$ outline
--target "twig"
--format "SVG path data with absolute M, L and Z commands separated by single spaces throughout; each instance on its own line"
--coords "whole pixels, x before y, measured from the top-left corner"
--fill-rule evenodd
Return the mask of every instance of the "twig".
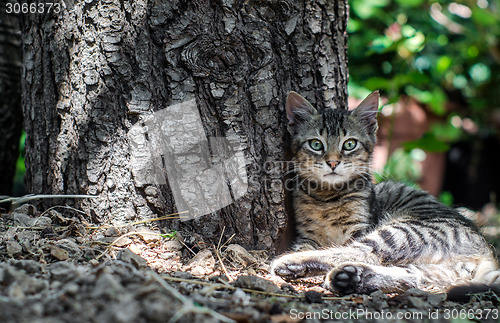
M 215 252 L 221 266 L 223 271 L 230 282 L 234 281 L 233 280 L 233 279 L 229 274 L 221 258 L 220 253 L 220 244 L 225 230 L 225 226 L 224 226 L 219 239 L 218 244 L 216 249 L 215 247 Z
M 196 253 L 181 240 L 179 239 L 178 241 L 185 247 L 194 255 L 196 255 Z
M 42 216 L 44 215 L 51 210 L 57 208 L 62 208 L 69 209 L 82 214 L 85 215 L 87 215 L 84 211 L 80 210 L 77 209 L 69 206 L 57 205 L 55 206 L 53 206 L 44 211 L 40 216 Z
M 214 283 L 201 281 L 190 279 L 186 279 L 167 276 L 160 276 L 162 279 L 179 282 L 183 282 L 202 285 L 207 286 L 211 286 L 225 289 L 234 290 L 239 289 L 236 287 L 219 283 Z M 297 295 L 292 295 L 275 293 L 256 290 L 246 288 L 238 288 L 240 289 L 246 292 L 264 295 L 278 297 L 293 298 L 298 299 L 303 298 L 303 296 Z M 350 295 L 349 297 L 323 297 L 323 299 L 328 300 L 347 300 L 351 299 Z
M 115 246 L 118 241 L 123 238 L 132 235 L 141 235 L 145 233 L 143 232 L 133 231 L 124 234 L 115 239 L 112 243 L 110 243 L 104 252 L 95 259 L 98 260 L 105 254 L 114 246 Z M 157 235 L 163 237 L 164 237 L 164 234 L 162 234 L 154 232 L 149 232 L 146 234 L 151 235 Z
M 185 214 L 183 213 L 188 213 L 190 211 L 183 211 L 181 212 L 173 213 L 168 215 L 157 218 L 144 220 L 140 220 L 135 222 L 123 224 L 121 225 L 113 225 L 115 226 L 104 224 L 106 225 L 96 226 L 90 226 L 84 227 L 87 229 L 99 229 L 109 227 L 121 228 L 134 225 L 151 222 L 169 219 L 181 219 L 185 217 L 185 216 L 174 217 L 176 216 L 174 215 Z
M 217 248 L 214 248 L 215 250 L 216 255 L 218 259 L 223 271 L 228 278 L 229 282 L 232 282 L 234 280 L 229 274 L 223 262 L 220 254 L 221 248 L 225 245 L 233 238 L 235 234 L 234 234 L 221 246 L 220 244 L 225 230 L 225 226 L 224 226 L 219 239 L 218 243 Z
M 214 311 L 209 308 L 196 306 L 192 300 L 186 297 L 165 282 L 163 278 L 153 271 L 149 271 L 151 277 L 155 280 L 166 290 L 170 293 L 183 304 L 182 309 L 177 312 L 168 322 L 171 323 L 177 322 L 183 315 L 191 312 L 194 313 L 207 314 L 220 321 L 230 323 L 235 323 L 235 321 Z
M 0 199 L 0 203 L 11 202 L 12 202 L 12 206 L 13 206 L 37 199 L 56 198 L 96 198 L 99 196 L 89 195 L 58 195 L 60 194 L 52 195 L 40 195 L 28 194 L 30 195 L 26 195 L 19 197 L 8 197 L 1 200 Z

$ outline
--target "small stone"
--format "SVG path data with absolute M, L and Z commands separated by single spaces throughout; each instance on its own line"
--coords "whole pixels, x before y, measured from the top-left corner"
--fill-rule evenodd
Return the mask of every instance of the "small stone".
M 92 293 L 92 297 L 100 298 L 104 296 L 108 297 L 112 299 L 118 299 L 122 296 L 123 288 L 120 284 L 117 277 L 107 272 L 103 272 L 98 278 L 96 282 L 96 286 Z
M 8 297 L 16 299 L 21 300 L 25 299 L 25 294 L 23 289 L 21 285 L 17 282 L 15 282 L 9 287 L 8 292 Z
M 57 259 L 61 261 L 67 260 L 69 258 L 69 254 L 67 250 L 64 249 L 57 246 L 51 246 L 51 255 L 55 257 Z
M 23 204 L 14 210 L 13 213 L 19 213 L 31 216 L 33 216 L 35 215 L 37 211 L 35 207 L 36 206 L 34 206 L 30 204 Z
M 113 245 L 119 247 L 124 247 L 128 245 L 133 242 L 133 240 L 127 237 L 120 237 L 113 241 Z
M 201 276 L 213 273 L 215 266 L 216 261 L 209 249 L 201 250 L 197 255 L 192 258 L 188 264 L 186 269 L 190 269 L 191 273 L 196 276 Z
M 389 307 L 388 302 L 387 304 L 388 295 L 379 290 L 370 294 L 371 298 L 372 298 L 370 302 L 374 308 L 375 308 L 380 311 L 381 310 Z
M 141 237 L 141 239 L 147 243 L 156 242 L 160 240 L 161 238 L 161 236 L 159 234 L 148 228 L 143 226 L 142 226 L 138 228 L 137 228 L 135 232 Z
M 14 223 L 17 227 L 18 226 L 30 227 L 33 219 L 30 216 L 23 213 L 14 213 Z
M 289 293 L 295 294 L 296 292 L 295 288 L 290 284 L 284 283 L 283 285 L 282 283 L 280 287 L 282 291 Z
M 6 242 L 7 254 L 11 257 L 18 254 L 22 252 L 22 247 L 17 241 L 13 240 L 9 240 Z
M 113 227 L 110 227 L 104 232 L 104 236 L 109 237 L 113 237 L 121 235 L 117 228 Z
M 70 257 L 74 259 L 78 259 L 82 257 L 84 253 L 80 246 L 72 239 L 70 238 L 66 238 L 68 239 L 63 239 L 57 242 L 57 246 L 67 251 L 69 256 Z
M 145 259 L 134 253 L 128 248 L 124 249 L 122 249 L 118 254 L 116 258 L 120 260 L 131 264 L 138 269 L 142 268 L 147 267 L 147 262 Z
M 174 251 L 181 251 L 183 247 L 179 240 L 177 239 L 171 239 L 173 240 L 163 242 L 163 245 L 165 249 L 165 250 Z
M 427 301 L 430 305 L 436 308 L 442 307 L 441 306 L 442 304 L 446 298 L 446 294 L 438 294 L 430 293 L 428 296 Z
M 314 303 L 322 303 L 323 301 L 322 296 L 324 296 L 320 293 L 315 291 L 309 290 L 304 293 L 305 301 L 311 304 Z
M 423 300 L 422 298 L 413 296 L 409 296 L 407 300 L 408 307 L 411 308 L 421 309 L 425 309 L 430 307 L 428 303 Z
M 36 261 L 32 260 L 19 260 L 11 259 L 9 262 L 10 264 L 19 269 L 21 269 L 25 271 L 29 274 L 41 273 L 42 271 L 42 267 L 40 263 Z
M 39 227 L 44 228 L 49 227 L 52 223 L 52 219 L 48 217 L 44 216 L 39 216 L 41 217 L 34 218 L 32 221 L 31 225 L 35 227 Z
M 56 262 L 50 265 L 49 268 L 50 274 L 54 281 L 52 283 L 55 281 L 66 281 L 72 278 L 76 275 L 77 271 L 77 267 L 73 264 L 69 262 L 63 261 L 59 261 L 61 262 Z
M 132 244 L 127 248 L 129 249 L 134 253 L 139 255 L 143 252 L 142 251 L 144 245 L 136 243 Z
M 281 289 L 272 282 L 257 276 L 239 276 L 235 282 L 234 281 L 234 286 L 237 287 L 249 289 L 274 293 L 281 293 Z
M 6 240 L 10 240 L 14 238 L 15 237 L 17 232 L 17 228 L 15 227 L 10 227 L 4 235 L 4 239 Z
M 177 271 L 179 272 L 173 272 L 171 276 L 176 278 L 187 279 L 191 279 L 195 278 L 191 273 L 182 271 Z
M 70 283 L 65 285 L 64 289 L 66 293 L 66 294 L 71 295 L 76 295 L 79 289 L 79 285 L 75 283 Z
M 242 290 L 238 288 L 239 289 L 236 289 L 231 298 L 233 302 L 238 304 L 241 305 L 248 305 L 250 301 L 251 297 Z
M 425 296 L 429 294 L 429 293 L 424 291 L 417 288 L 411 288 L 406 291 L 405 291 L 404 295 L 413 296 Z
M 53 209 L 49 211 L 50 216 L 59 224 L 64 225 L 68 225 L 72 220 L 68 218 L 63 216 L 61 213 L 56 210 Z
M 233 262 L 240 265 L 245 266 L 246 266 L 257 263 L 257 259 L 250 254 L 246 249 L 241 246 L 237 244 L 230 244 L 224 252 L 225 255 Z

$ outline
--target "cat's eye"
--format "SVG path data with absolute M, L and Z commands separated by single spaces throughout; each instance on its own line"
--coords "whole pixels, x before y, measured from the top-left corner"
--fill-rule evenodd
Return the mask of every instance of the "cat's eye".
M 311 149 L 315 151 L 319 151 L 323 150 L 323 144 L 320 140 L 316 139 L 310 139 L 308 143 Z
M 357 141 L 354 139 L 349 139 L 344 142 L 343 147 L 344 150 L 349 151 L 353 150 L 357 145 Z

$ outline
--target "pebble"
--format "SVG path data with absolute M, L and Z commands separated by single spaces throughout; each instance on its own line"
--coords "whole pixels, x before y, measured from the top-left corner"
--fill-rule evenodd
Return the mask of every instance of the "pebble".
M 18 226 L 29 227 L 31 226 L 32 222 L 33 219 L 29 216 L 23 213 L 14 213 L 14 225 Z
M 237 244 L 230 244 L 223 253 L 232 261 L 243 266 L 246 266 L 257 263 L 257 259 L 249 253 L 246 249 L 241 246 Z
M 314 303 L 322 303 L 323 301 L 322 297 L 323 295 L 321 293 L 311 290 L 304 292 L 305 301 L 311 304 Z
M 234 281 L 234 286 L 237 287 L 273 293 L 281 293 L 281 289 L 272 282 L 257 276 L 251 276 L 248 275 L 244 276 L 239 276 L 235 282 Z
M 104 236 L 109 237 L 113 237 L 121 235 L 117 228 L 113 227 L 111 227 L 105 230 L 107 231 L 104 232 Z
M 189 262 L 185 269 L 189 270 L 195 276 L 201 276 L 210 274 L 214 272 L 215 265 L 216 261 L 212 254 L 212 252 L 208 249 L 204 249 L 196 254 Z
M 69 254 L 67 250 L 64 249 L 57 246 L 51 246 L 51 255 L 55 257 L 56 259 L 61 260 L 61 261 L 66 260 L 69 258 Z
M 34 205 L 28 204 L 23 204 L 15 209 L 13 212 L 14 213 L 21 213 L 26 215 L 33 216 L 37 213 L 36 207 Z
M 32 218 L 31 226 L 35 227 L 39 227 L 44 228 L 51 226 L 52 222 L 52 219 L 48 217 L 44 216 L 40 216 L 33 219 Z
M 430 308 L 430 306 L 426 301 L 419 297 L 411 296 L 409 296 L 407 300 L 407 304 L 409 308 L 421 309 L 425 309 Z
M 135 231 L 141 238 L 144 242 L 148 243 L 155 242 L 159 241 L 162 237 L 156 232 L 147 227 L 143 226 L 140 227 L 138 227 Z
M 126 248 L 121 250 L 120 251 L 117 256 L 117 259 L 132 264 L 135 268 L 139 269 L 142 268 L 147 267 L 147 262 L 145 259 L 134 253 L 133 253 L 130 249 Z
M 7 253 L 10 257 L 14 256 L 22 252 L 22 247 L 17 241 L 13 240 L 8 240 L 6 243 Z

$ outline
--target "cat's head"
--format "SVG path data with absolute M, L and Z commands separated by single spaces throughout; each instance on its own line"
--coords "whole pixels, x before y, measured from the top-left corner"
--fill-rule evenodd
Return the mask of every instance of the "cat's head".
M 292 136 L 291 148 L 293 156 L 294 169 L 301 178 L 308 181 L 310 185 L 316 185 L 319 190 L 345 190 L 347 185 L 352 185 L 357 181 L 368 181 L 371 177 L 370 169 L 373 150 L 376 143 L 377 117 L 379 96 L 378 92 L 373 92 L 351 112 L 344 109 L 326 109 L 319 111 L 305 99 L 295 92 L 290 92 L 287 99 L 286 110 L 289 123 L 288 128 Z

